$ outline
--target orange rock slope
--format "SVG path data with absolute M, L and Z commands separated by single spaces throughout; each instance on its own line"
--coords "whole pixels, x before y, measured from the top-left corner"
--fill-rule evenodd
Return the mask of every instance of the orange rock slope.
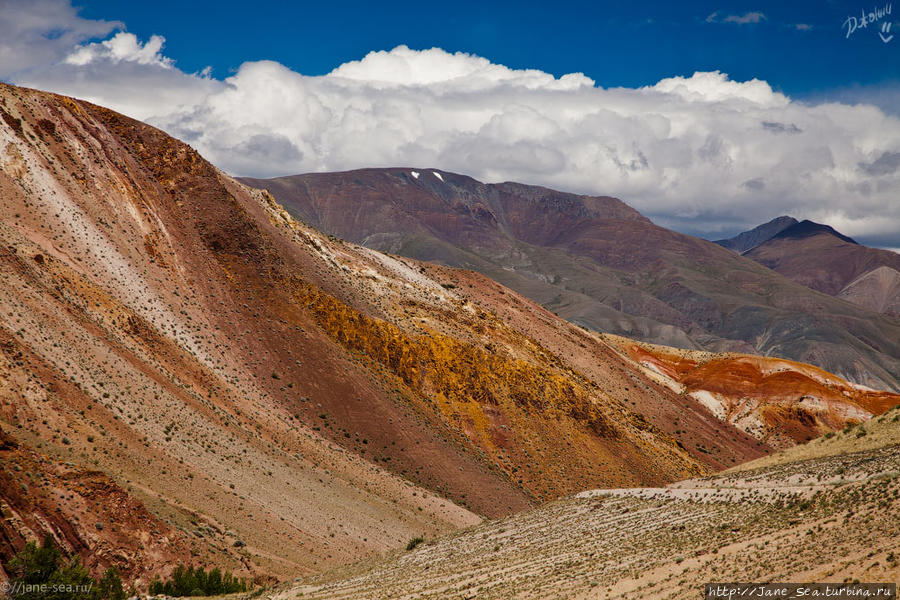
M 851 383 L 813 366 L 777 358 L 738 354 L 720 354 L 681 350 L 638 342 L 607 334 L 604 338 L 643 368 L 647 374 L 679 393 L 693 397 L 703 403 L 714 415 L 774 447 L 782 448 L 804 442 L 828 432 L 865 421 L 899 404 L 900 394 L 873 390 Z

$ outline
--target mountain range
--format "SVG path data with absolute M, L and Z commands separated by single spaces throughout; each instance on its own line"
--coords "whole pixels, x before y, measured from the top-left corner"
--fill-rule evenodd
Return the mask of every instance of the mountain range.
M 485 184 L 465 176 L 432 169 L 392 168 L 309 174 L 263 180 L 242 179 L 246 184 L 266 189 L 296 217 L 322 231 L 376 250 L 480 272 L 519 292 L 567 320 L 590 329 L 687 349 L 752 353 L 775 356 L 810 363 L 859 384 L 879 389 L 900 390 L 900 319 L 873 306 L 854 304 L 815 290 L 751 258 L 728 250 L 716 244 L 660 227 L 618 199 L 570 194 L 516 183 Z M 765 234 L 773 237 L 782 225 L 803 229 L 806 225 L 783 220 Z M 769 239 L 801 240 L 808 245 L 820 236 Z M 757 233 L 744 238 L 765 238 Z
M 872 339 L 889 339 L 895 321 L 806 288 L 724 248 L 661 229 L 616 199 L 576 197 L 516 184 L 489 187 L 451 173 L 390 170 L 351 175 L 350 195 L 333 193 L 321 214 L 361 233 L 370 221 L 387 225 L 396 211 L 364 201 L 367 188 L 380 199 L 379 180 L 413 189 L 427 181 L 432 209 L 415 210 L 405 223 L 418 237 L 369 234 L 402 245 L 420 240 L 433 262 L 389 254 L 318 231 L 293 217 L 269 192 L 248 187 L 218 170 L 187 145 L 147 125 L 90 103 L 0 83 L 0 512 L 0 582 L 16 551 L 47 534 L 64 553 L 79 556 L 95 575 L 114 565 L 138 591 L 179 564 L 226 568 L 258 585 L 325 572 L 393 552 L 418 537 L 437 538 L 594 488 L 652 488 L 701 477 L 869 420 L 900 401 L 900 394 L 866 388 L 815 367 L 779 358 L 663 347 L 585 329 L 474 270 L 453 268 L 448 257 L 521 256 L 507 271 L 520 280 L 562 286 L 523 275 L 522 265 L 532 257 L 618 279 L 623 294 L 639 283 L 633 296 L 674 315 L 646 286 L 696 318 L 741 297 L 720 294 L 704 305 L 681 280 L 712 285 L 708 269 L 746 269 L 749 289 L 767 283 L 806 302 L 821 303 L 826 332 L 869 319 Z M 427 225 L 455 232 L 470 251 L 427 236 Z M 651 233 L 663 242 L 627 248 L 621 241 Z M 697 332 L 696 336 L 724 346 L 745 344 Z M 491 234 L 500 224 L 529 242 Z M 604 269 L 564 248 L 617 265 Z M 858 353 L 860 363 L 877 365 L 881 355 Z M 793 315 L 777 302 L 764 315 Z

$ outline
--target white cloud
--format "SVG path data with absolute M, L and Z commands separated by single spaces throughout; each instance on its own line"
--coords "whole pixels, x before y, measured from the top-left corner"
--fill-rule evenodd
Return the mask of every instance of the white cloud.
M 67 0 L 31 0 L 27 1 L 3 0 L 0 5 L 0 79 L 4 79 L 38 66 L 43 66 L 57 62 L 70 52 L 72 48 L 83 41 L 106 36 L 115 29 L 123 27 L 121 22 L 82 19 Z
M 489 89 L 498 85 L 506 85 L 531 89 L 573 90 L 584 86 L 593 87 L 595 82 L 580 73 L 569 74 L 559 79 L 539 70 L 514 70 L 502 65 L 494 64 L 484 58 L 461 52 L 451 54 L 437 48 L 417 51 L 404 46 L 399 46 L 390 51 L 371 52 L 362 60 L 345 63 L 332 71 L 329 76 L 363 82 L 377 88 L 392 86 L 436 86 L 447 84 L 459 90 Z
M 691 77 L 675 77 L 664 79 L 648 89 L 676 95 L 689 102 L 701 102 L 746 101 L 749 105 L 775 108 L 785 106 L 791 101 L 782 94 L 774 92 L 768 83 L 755 79 L 745 82 L 738 82 L 729 80 L 727 75 L 718 71 L 694 73 Z
M 900 202 L 896 202 L 900 181 L 900 119 L 869 105 L 797 102 L 760 80 L 733 81 L 720 71 L 672 77 L 642 88 L 600 88 L 581 73 L 556 77 L 539 71 L 510 69 L 481 57 L 438 49 L 414 50 L 402 46 L 341 65 L 325 76 L 305 76 L 272 61 L 247 62 L 224 81 L 180 71 L 162 52 L 162 37 L 145 43 L 121 33 L 106 42 L 89 44 L 62 54 L 57 62 L 17 80 L 26 84 L 82 97 L 147 121 L 190 143 L 216 165 L 236 175 L 268 176 L 374 166 L 430 167 L 465 173 L 486 181 L 514 180 L 578 192 L 617 195 L 663 225 L 707 236 L 755 225 L 785 213 L 832 224 L 852 237 L 877 236 L 882 246 L 900 246 Z
M 57 62 L 33 68 L 12 77 L 14 83 L 62 93 L 104 105 L 136 118 L 147 121 L 200 105 L 208 94 L 225 89 L 225 84 L 209 77 L 209 68 L 197 74 L 184 73 L 175 67 L 174 61 L 161 53 L 166 39 L 155 35 L 142 44 L 134 34 L 120 31 L 107 40 L 71 47 Z
M 135 35 L 127 32 L 118 32 L 111 39 L 96 43 L 92 43 L 78 47 L 65 57 L 63 62 L 70 65 L 83 66 L 96 62 L 106 60 L 116 63 L 124 61 L 145 65 L 154 65 L 164 68 L 172 68 L 173 60 L 160 55 L 165 40 L 162 36 L 154 35 L 145 44 L 141 44 Z

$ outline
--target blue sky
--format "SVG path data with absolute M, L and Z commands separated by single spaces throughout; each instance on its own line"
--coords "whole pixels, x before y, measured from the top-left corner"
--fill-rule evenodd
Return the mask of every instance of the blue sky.
M 880 87 L 896 88 L 900 74 L 900 42 L 883 44 L 873 26 L 859 29 L 846 39 L 846 18 L 886 5 L 882 2 L 773 1 L 725 2 L 451 2 L 443 3 L 401 2 L 384 3 L 336 1 L 324 2 L 186 2 L 181 1 L 125 2 L 118 0 L 79 0 L 83 17 L 121 21 L 142 39 L 158 33 L 166 37 L 166 51 L 183 71 L 196 71 L 212 65 L 214 77 L 230 75 L 243 61 L 273 59 L 304 75 L 321 75 L 372 50 L 388 50 L 401 44 L 420 49 L 434 47 L 476 54 L 513 68 L 535 68 L 557 75 L 582 71 L 603 87 L 650 85 L 665 77 L 720 69 L 739 81 L 758 77 L 792 96 L 816 98 L 833 94 L 843 97 L 876 98 Z M 890 16 L 900 22 L 900 5 Z
M 900 248 L 900 9 L 889 2 L 646 2 L 639 4 L 584 2 L 509 3 L 209 2 L 74 0 L 0 0 L 0 80 L 83 98 L 153 124 L 189 144 L 226 173 L 262 177 L 369 167 L 405 166 L 465 173 L 483 181 L 519 181 L 567 191 L 618 196 L 661 225 L 707 238 L 727 237 L 783 214 L 824 222 L 868 245 Z

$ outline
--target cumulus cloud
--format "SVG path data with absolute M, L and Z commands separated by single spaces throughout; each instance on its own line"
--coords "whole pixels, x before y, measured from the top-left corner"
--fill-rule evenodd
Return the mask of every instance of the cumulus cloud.
M 855 84 L 844 88 L 831 90 L 826 93 L 821 92 L 807 96 L 803 101 L 813 104 L 825 102 L 839 102 L 845 104 L 866 104 L 878 106 L 887 113 L 900 117 L 900 79 L 886 81 L 876 84 L 859 85 Z
M 155 34 L 144 44 L 133 34 L 119 30 L 110 39 L 71 47 L 58 61 L 29 69 L 12 77 L 15 82 L 23 85 L 60 92 L 108 106 L 135 118 L 148 120 L 155 115 L 169 114 L 185 108 L 197 106 L 209 94 L 225 87 L 223 83 L 210 78 L 208 70 L 197 74 L 188 74 L 177 69 L 173 60 L 161 54 L 166 39 Z
M 900 182 L 900 120 L 871 105 L 799 102 L 775 90 L 764 80 L 735 81 L 719 71 L 671 77 L 641 88 L 601 88 L 581 73 L 557 77 L 540 71 L 512 69 L 482 57 L 438 49 L 414 50 L 404 46 L 368 54 L 323 76 L 305 76 L 272 61 L 247 62 L 224 81 L 180 71 L 165 55 L 161 37 L 144 42 L 120 33 L 106 41 L 88 43 L 63 54 L 58 61 L 21 79 L 30 85 L 79 96 L 149 122 L 190 143 L 220 168 L 237 175 L 268 176 L 375 166 L 434 167 L 468 174 L 484 181 L 514 180 L 584 193 L 617 195 L 664 226 L 717 238 L 786 213 L 827 223 L 856 238 L 877 237 L 883 245 L 900 246 L 900 204 L 896 200 Z
M 372 87 L 401 86 L 435 86 L 447 83 L 456 89 L 471 91 L 491 88 L 504 83 L 528 89 L 569 90 L 594 86 L 595 82 L 581 73 L 568 74 L 558 79 L 547 73 L 537 70 L 514 70 L 502 65 L 491 63 L 488 59 L 464 53 L 450 54 L 438 48 L 416 51 L 404 46 L 399 46 L 390 51 L 371 52 L 362 60 L 347 62 L 330 72 L 331 77 L 365 82 Z
M 160 54 L 165 40 L 162 36 L 154 35 L 145 44 L 141 44 L 135 35 L 127 32 L 118 32 L 111 39 L 96 43 L 87 44 L 79 47 L 67 55 L 63 62 L 70 65 L 83 66 L 96 62 L 105 60 L 113 63 L 126 62 L 131 62 L 143 65 L 154 65 L 164 68 L 171 68 L 173 64 L 172 60 Z
M 0 78 L 5 79 L 33 68 L 57 62 L 67 55 L 76 45 L 84 41 L 106 36 L 115 29 L 124 27 L 121 22 L 82 19 L 67 0 L 31 0 L 26 3 L 6 0 L 0 7 Z

